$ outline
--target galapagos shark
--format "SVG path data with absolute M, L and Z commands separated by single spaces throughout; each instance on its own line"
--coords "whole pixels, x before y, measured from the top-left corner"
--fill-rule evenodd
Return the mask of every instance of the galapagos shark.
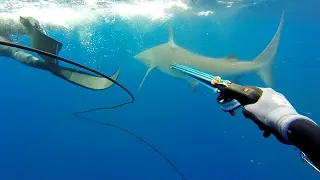
M 134 56 L 134 59 L 139 61 L 149 67 L 139 87 L 139 92 L 149 73 L 154 69 L 158 69 L 165 74 L 182 79 L 190 83 L 193 89 L 196 90 L 198 83 L 179 72 L 171 68 L 172 65 L 179 64 L 194 68 L 207 73 L 224 77 L 228 76 L 237 77 L 253 72 L 257 74 L 268 87 L 273 87 L 272 66 L 277 52 L 284 19 L 284 12 L 282 12 L 280 23 L 272 40 L 262 52 L 251 61 L 244 61 L 231 56 L 223 58 L 214 58 L 202 56 L 194 53 L 176 45 L 173 38 L 173 33 L 172 26 L 170 27 L 169 36 L 169 42 L 148 49 Z

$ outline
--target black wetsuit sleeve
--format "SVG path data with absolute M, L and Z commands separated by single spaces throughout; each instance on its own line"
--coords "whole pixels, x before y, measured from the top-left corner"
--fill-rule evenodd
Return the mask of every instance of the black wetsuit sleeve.
M 306 154 L 306 155 L 319 170 L 320 168 L 320 128 L 311 122 L 310 121 L 302 120 L 298 120 L 291 123 L 291 124 L 288 129 L 288 138 L 290 142 Z

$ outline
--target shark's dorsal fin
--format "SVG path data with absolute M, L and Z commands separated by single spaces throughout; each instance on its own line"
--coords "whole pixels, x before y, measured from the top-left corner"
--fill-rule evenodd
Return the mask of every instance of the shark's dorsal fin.
M 175 42 L 174 44 L 173 33 L 173 25 L 171 24 L 169 28 L 169 42 L 167 43 L 171 44 L 171 47 L 174 48 L 176 47 Z
M 173 26 L 174 25 L 170 24 L 169 31 L 169 41 L 170 43 L 174 43 L 173 36 Z
M 148 69 L 139 87 L 138 91 L 140 91 L 141 88 L 145 80 L 148 75 L 156 66 L 152 65 L 151 64 L 148 68 Z

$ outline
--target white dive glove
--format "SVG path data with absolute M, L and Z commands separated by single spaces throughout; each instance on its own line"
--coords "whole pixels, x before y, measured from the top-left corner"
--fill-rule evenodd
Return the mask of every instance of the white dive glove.
M 266 138 L 270 136 L 270 134 L 274 134 L 279 141 L 285 144 L 291 144 L 288 139 L 288 134 L 287 136 L 289 126 L 293 121 L 298 120 L 304 120 L 312 122 L 317 125 L 314 121 L 307 117 L 299 114 L 285 97 L 283 94 L 277 92 L 270 88 L 265 88 L 253 87 L 262 90 L 261 96 L 257 102 L 252 104 L 245 105 L 243 109 L 243 113 L 245 117 L 250 119 L 264 132 L 263 136 Z M 229 108 L 224 105 L 223 110 L 227 110 L 230 111 L 238 108 L 240 104 L 234 103 L 229 103 Z

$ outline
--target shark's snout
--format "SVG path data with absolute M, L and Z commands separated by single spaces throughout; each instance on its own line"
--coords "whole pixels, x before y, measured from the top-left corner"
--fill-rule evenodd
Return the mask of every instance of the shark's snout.
M 142 60 L 142 58 L 141 53 L 138 54 L 133 57 L 135 60 Z

